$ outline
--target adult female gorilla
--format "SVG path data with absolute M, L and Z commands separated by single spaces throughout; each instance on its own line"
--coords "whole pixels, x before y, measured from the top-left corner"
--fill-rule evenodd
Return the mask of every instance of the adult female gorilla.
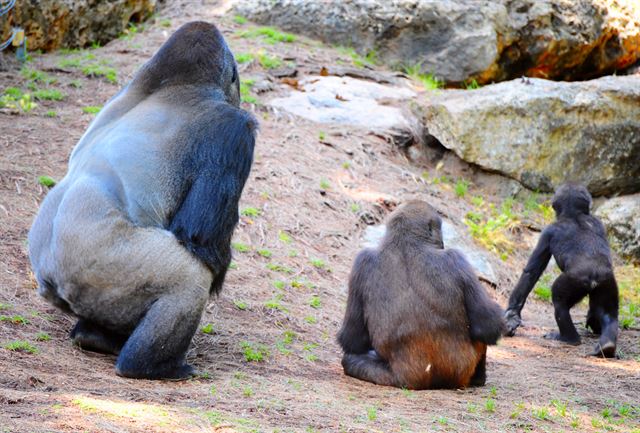
M 73 340 L 83 348 L 119 354 L 115 368 L 119 375 L 137 378 L 185 378 L 194 371 L 185 361 L 185 355 L 210 293 L 220 291 L 231 257 L 230 240 L 238 218 L 237 204 L 252 164 L 256 123 L 249 114 L 239 109 L 239 81 L 235 61 L 222 36 L 213 24 L 193 22 L 182 26 L 140 70 L 131 82 L 112 99 L 92 123 L 73 151 L 67 175 L 46 197 L 29 234 L 29 254 L 39 286 L 39 293 L 54 304 L 76 315 L 80 319 L 72 332 Z

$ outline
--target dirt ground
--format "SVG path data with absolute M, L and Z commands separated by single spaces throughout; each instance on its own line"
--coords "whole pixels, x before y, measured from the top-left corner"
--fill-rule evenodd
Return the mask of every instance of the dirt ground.
M 343 376 L 336 337 L 346 302 L 345 286 L 352 260 L 359 249 L 366 222 L 381 221 L 394 205 L 412 197 L 431 201 L 457 229 L 466 230 L 461 218 L 473 208 L 468 199 L 456 197 L 450 184 L 427 182 L 424 171 L 472 180 L 469 193 L 497 203 L 501 201 L 495 179 L 446 155 L 437 170 L 438 157 L 410 161 L 383 138 L 362 130 L 310 123 L 276 111 L 261 103 L 288 88 L 256 62 L 241 66 L 241 75 L 269 85 L 264 93 L 253 90 L 258 103 L 242 105 L 255 113 L 261 124 L 254 165 L 241 202 L 242 216 L 233 241 L 248 247 L 246 252 L 236 251 L 222 294 L 209 302 L 201 326 L 213 325 L 196 334 L 187 359 L 202 373 L 196 378 L 181 382 L 132 380 L 115 376 L 114 357 L 79 350 L 67 338 L 75 319 L 59 312 L 37 296 L 26 253 L 26 238 L 30 224 L 48 188 L 39 185 L 38 176 L 64 177 L 69 153 L 93 117 L 82 107 L 103 105 L 182 23 L 200 18 L 218 23 L 235 53 L 264 50 L 295 66 L 301 76 L 316 73 L 325 65 L 351 61 L 348 55 L 303 38 L 287 45 L 240 37 L 240 32 L 253 26 L 229 16 L 217 17 L 216 2 L 172 3 L 144 27 L 103 47 L 76 53 L 37 54 L 27 67 L 47 73 L 56 83 L 24 77 L 17 67 L 0 73 L 0 89 L 33 85 L 58 89 L 66 95 L 62 101 L 41 101 L 27 114 L 0 113 L 0 314 L 9 319 L 0 321 L 0 432 L 285 432 L 407 432 L 444 431 L 475 432 L 518 431 L 553 432 L 640 431 L 640 330 L 622 330 L 619 344 L 621 359 L 605 360 L 585 356 L 596 340 L 584 330 L 584 308 L 573 315 L 583 336 L 583 344 L 574 348 L 543 339 L 542 335 L 555 327 L 551 305 L 531 298 L 523 312 L 524 326 L 514 338 L 505 338 L 489 349 L 487 386 L 463 390 L 410 391 L 376 386 Z M 503 306 L 537 234 L 525 229 L 517 234 L 518 249 L 500 264 L 500 282 L 488 290 Z M 91 63 L 93 56 L 118 71 L 117 86 L 100 77 L 86 77 L 77 66 L 60 67 L 62 60 L 76 57 Z M 37 348 L 37 353 L 7 350 L 7 343 L 24 340 Z M 247 346 L 263 353 L 263 361 L 246 361 Z

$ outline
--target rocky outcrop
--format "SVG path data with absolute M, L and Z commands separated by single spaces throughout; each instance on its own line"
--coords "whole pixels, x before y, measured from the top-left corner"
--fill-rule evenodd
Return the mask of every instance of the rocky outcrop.
M 103 44 L 118 37 L 127 28 L 129 21 L 141 21 L 153 13 L 156 5 L 156 0 L 112 0 L 108 1 L 90 0 L 44 0 L 40 1 L 18 1 L 12 9 L 3 20 L 2 33 L 2 42 L 9 37 L 12 27 L 21 27 L 25 29 L 29 50 L 52 50 L 63 47 L 83 47 L 95 42 Z
M 583 182 L 594 195 L 640 192 L 640 76 L 612 76 L 589 81 L 569 83 L 537 79 L 519 79 L 483 87 L 477 90 L 444 90 L 428 94 L 421 107 L 428 140 L 434 139 L 466 161 L 513 178 L 529 188 L 549 193 L 566 180 Z
M 640 263 L 640 194 L 633 194 L 635 195 L 622 196 L 610 199 L 598 207 L 594 214 L 601 219 L 605 226 L 613 248 L 617 250 L 623 256 L 628 257 Z
M 374 50 L 381 59 L 391 65 L 420 66 L 423 72 L 430 73 L 450 83 L 460 83 L 473 78 L 482 83 L 507 80 L 524 75 L 550 79 L 571 80 L 591 78 L 629 67 L 640 58 L 640 3 L 635 0 L 484 0 L 477 1 L 455 0 L 434 1 L 406 0 L 375 1 L 367 0 L 240 0 L 235 8 L 236 12 L 260 23 L 276 25 L 288 30 L 318 38 L 324 41 L 353 47 L 363 55 Z
M 385 85 L 349 77 L 325 76 L 311 76 L 296 82 L 289 95 L 270 100 L 269 105 L 318 123 L 348 124 L 376 131 L 411 131 L 417 123 L 410 113 L 404 112 L 392 103 L 415 97 L 416 93 L 405 87 Z

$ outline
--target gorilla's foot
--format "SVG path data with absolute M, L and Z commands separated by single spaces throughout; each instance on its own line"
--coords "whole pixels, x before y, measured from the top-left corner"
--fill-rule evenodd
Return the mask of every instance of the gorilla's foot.
M 579 336 L 571 337 L 564 336 L 558 332 L 554 331 L 546 334 L 544 336 L 545 339 L 549 339 L 558 341 L 571 345 L 576 346 L 581 344 L 581 340 Z
M 118 376 L 137 379 L 149 379 L 172 380 L 178 381 L 188 379 L 196 375 L 196 373 L 193 367 L 185 363 L 174 367 L 168 366 L 156 367 L 149 365 L 142 365 L 136 366 L 130 365 L 124 360 L 118 359 L 116 366 L 116 373 Z
M 594 316 L 588 315 L 587 318 L 586 324 L 586 328 L 590 328 L 593 333 L 599 335 L 601 334 L 601 326 L 599 320 L 597 320 Z
M 587 354 L 590 356 L 609 358 L 616 358 L 616 346 L 615 342 L 611 341 L 607 341 L 605 342 L 600 342 L 595 345 L 593 350 Z
M 117 334 L 100 327 L 94 323 L 80 318 L 70 333 L 70 336 L 75 344 L 82 349 L 102 353 L 118 355 L 123 346 L 126 341 L 127 337 L 122 335 Z

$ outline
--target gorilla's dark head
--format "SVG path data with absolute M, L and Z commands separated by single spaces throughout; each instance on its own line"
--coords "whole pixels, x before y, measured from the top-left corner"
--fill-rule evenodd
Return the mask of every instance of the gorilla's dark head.
M 567 183 L 560 186 L 556 191 L 552 200 L 552 205 L 557 217 L 563 216 L 566 217 L 573 217 L 582 214 L 589 215 L 592 202 L 592 197 L 586 188 L 582 185 L 575 183 Z
M 238 108 L 240 102 L 239 87 L 239 79 L 235 60 L 222 35 L 214 25 L 203 21 L 195 21 L 186 24 L 179 28 L 162 46 L 158 51 L 141 69 L 136 75 L 132 84 L 140 86 L 143 92 L 152 93 L 162 88 L 174 85 L 181 85 L 208 86 L 222 92 L 226 101 Z
M 442 220 L 433 207 L 424 201 L 416 200 L 411 200 L 402 205 L 391 214 L 387 223 L 388 232 L 391 236 L 412 237 L 422 240 L 440 249 L 444 248 L 442 236 Z

